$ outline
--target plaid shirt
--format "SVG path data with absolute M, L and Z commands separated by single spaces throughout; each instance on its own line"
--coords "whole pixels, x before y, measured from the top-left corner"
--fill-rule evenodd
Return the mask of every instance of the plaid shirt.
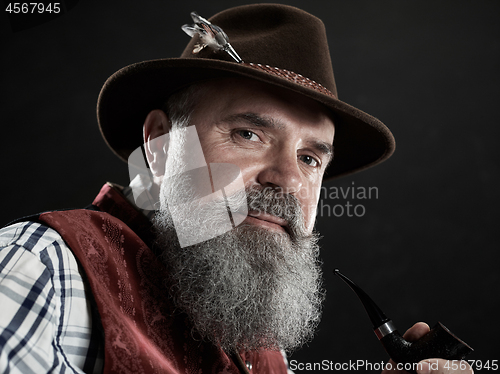
M 38 374 L 50 372 L 67 373 L 101 373 L 103 368 L 104 350 L 99 319 L 93 317 L 92 297 L 88 286 L 83 280 L 75 257 L 57 232 L 49 227 L 33 222 L 21 222 L 0 230 L 0 373 Z

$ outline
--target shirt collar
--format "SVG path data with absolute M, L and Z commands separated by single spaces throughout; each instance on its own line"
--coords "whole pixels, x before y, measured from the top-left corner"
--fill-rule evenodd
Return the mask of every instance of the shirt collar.
M 130 182 L 129 186 L 123 188 L 121 192 L 125 197 L 129 203 L 142 213 L 150 220 L 155 216 L 156 210 L 154 206 L 158 204 L 152 197 L 149 191 L 151 187 L 151 182 L 141 174 L 139 174 Z

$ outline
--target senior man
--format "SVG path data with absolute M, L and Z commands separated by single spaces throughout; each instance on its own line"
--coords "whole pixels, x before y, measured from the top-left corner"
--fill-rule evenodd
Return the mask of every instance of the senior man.
M 148 162 L 147 177 L 137 176 L 126 189 L 107 183 L 87 209 L 49 212 L 25 218 L 1 230 L 1 340 L 0 367 L 2 372 L 19 373 L 65 372 L 146 373 L 287 373 L 282 351 L 292 350 L 311 338 L 318 322 L 323 295 L 314 220 L 322 180 L 355 172 L 384 161 L 394 152 L 394 140 L 389 130 L 378 120 L 338 100 L 324 28 L 320 19 L 290 6 L 262 4 L 232 8 L 206 20 L 193 13 L 194 24 L 182 28 L 193 37 L 181 57 L 134 64 L 115 73 L 104 85 L 98 104 L 98 119 L 104 138 L 117 155 L 127 161 L 137 148 Z M 416 339 L 429 329 L 420 322 L 407 332 L 407 338 Z M 445 371 L 445 360 L 438 360 L 440 372 Z M 203 184 L 210 186 L 210 193 L 199 191 Z M 417 370 L 424 372 L 428 365 L 422 364 Z M 230 219 L 230 229 L 221 229 Z M 150 206 L 143 205 L 145 195 Z

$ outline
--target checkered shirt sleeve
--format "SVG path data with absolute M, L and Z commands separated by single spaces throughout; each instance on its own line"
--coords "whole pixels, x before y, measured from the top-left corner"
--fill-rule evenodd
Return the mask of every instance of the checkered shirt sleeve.
M 47 226 L 32 222 L 22 222 L 0 229 L 0 372 L 13 374 L 68 373 L 102 373 L 104 350 L 102 339 L 102 329 L 98 318 L 93 318 L 91 293 L 83 279 L 76 260 L 72 253 L 58 233 Z

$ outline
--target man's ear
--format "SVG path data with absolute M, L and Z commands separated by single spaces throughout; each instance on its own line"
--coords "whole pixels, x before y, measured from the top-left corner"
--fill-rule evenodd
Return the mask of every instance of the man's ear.
M 168 141 L 168 136 L 162 136 L 169 133 L 171 126 L 170 122 L 166 114 L 162 110 L 156 109 L 150 112 L 147 116 L 144 123 L 143 129 L 144 147 L 147 160 L 150 168 L 154 176 L 161 176 L 165 173 L 166 151 L 167 148 L 165 142 Z M 163 137 L 160 140 L 159 137 Z

